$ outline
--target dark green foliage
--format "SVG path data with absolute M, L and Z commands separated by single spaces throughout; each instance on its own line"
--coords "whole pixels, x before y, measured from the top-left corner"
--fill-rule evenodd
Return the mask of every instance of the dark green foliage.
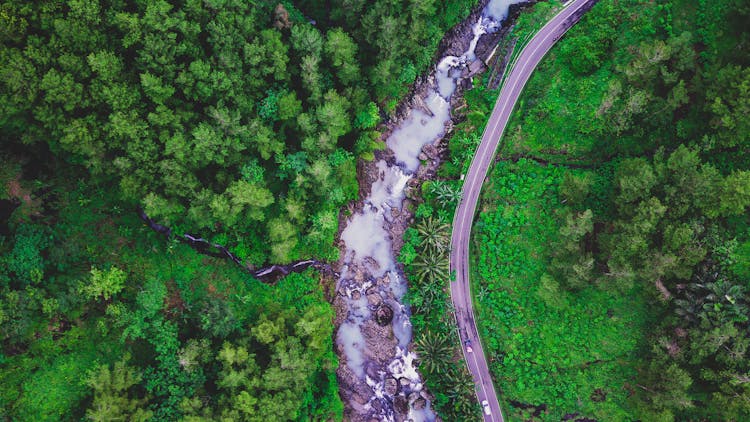
M 284 420 L 317 419 L 329 415 L 331 411 L 340 410 L 340 406 L 317 402 L 312 386 L 323 380 L 331 381 L 330 375 L 324 374 L 331 369 L 331 354 L 329 342 L 331 313 L 330 308 L 318 305 L 310 308 L 301 316 L 292 315 L 299 311 L 294 309 L 275 315 L 263 316 L 251 330 L 251 336 L 243 338 L 236 345 L 225 341 L 215 358 L 219 365 L 218 377 L 216 383 L 218 390 L 214 398 L 215 407 L 200 404 L 198 410 L 192 406 L 200 403 L 199 396 L 182 402 L 187 415 L 242 420 L 258 420 L 265 418 Z
M 101 366 L 90 372 L 85 382 L 94 392 L 94 398 L 91 406 L 86 414 L 86 418 L 91 421 L 100 422 L 117 420 L 146 421 L 152 417 L 153 413 L 142 408 L 146 400 L 131 396 L 128 391 L 141 382 L 142 378 L 135 368 L 127 366 L 126 360 L 116 362 L 112 368 L 106 365 Z
M 339 207 L 357 197 L 356 158 L 372 159 L 374 150 L 384 147 L 376 130 L 383 110 L 391 112 L 416 77 L 427 69 L 443 32 L 466 16 L 476 1 L 439 5 L 428 2 L 331 5 L 264 1 L 156 1 L 94 2 L 61 0 L 41 3 L 10 1 L 0 4 L 0 136 L 2 161 L 0 198 L 20 203 L 7 224 L 8 236 L 0 241 L 0 364 L 2 368 L 2 418 L 56 420 L 180 420 L 223 419 L 242 420 L 337 420 L 342 412 L 334 374 L 336 361 L 330 346 L 332 310 L 323 302 L 319 282 L 309 274 L 290 276 L 273 289 L 248 280 L 220 262 L 194 254 L 171 238 L 165 244 L 129 212 L 138 204 L 153 218 L 180 233 L 192 233 L 226 245 L 250 265 L 312 257 L 335 261 Z M 432 221 L 428 259 L 440 265 L 422 262 L 429 301 L 446 303 L 438 284 L 446 280 L 446 223 Z M 455 413 L 474 411 L 465 372 L 449 371 L 448 375 L 461 382 Z M 437 185 L 442 219 L 458 198 L 456 184 Z M 317 24 L 309 23 L 303 12 L 320 18 Z M 443 407 L 454 402 L 444 395 L 439 401 Z
M 449 359 L 451 357 L 453 350 L 448 338 L 444 337 L 439 334 L 427 331 L 415 343 L 416 351 L 420 359 L 420 368 L 428 373 L 435 373 L 439 374 L 445 372 L 449 367 L 451 363 Z
M 328 31 L 323 49 L 330 56 L 337 76 L 344 84 L 355 80 L 357 74 L 363 73 L 379 105 L 388 112 L 393 112 L 397 103 L 418 75 L 427 70 L 440 40 L 446 31 L 468 15 L 477 0 L 438 2 L 427 0 L 397 2 L 382 0 L 373 2 L 338 0 L 325 2 L 302 0 L 299 8 L 315 19 L 319 26 L 344 28 Z
M 101 299 L 108 301 L 114 295 L 118 293 L 125 287 L 126 277 L 126 273 L 116 267 L 112 267 L 107 271 L 98 270 L 96 267 L 92 267 L 90 280 L 83 281 L 79 287 L 79 293 L 86 298 L 91 299 Z
M 495 379 L 505 398 L 504 407 L 512 417 L 530 418 L 528 411 L 507 404 L 510 399 L 524 404 L 547 405 L 547 411 L 540 417 L 545 420 L 559 420 L 567 413 L 575 412 L 598 419 L 624 420 L 629 415 L 627 384 L 635 375 L 640 330 L 647 315 L 641 289 L 631 289 L 626 292 L 598 289 L 589 283 L 594 274 L 593 259 L 587 247 L 587 238 L 593 230 L 592 214 L 589 210 L 579 213 L 571 211 L 563 205 L 557 189 L 568 169 L 556 166 L 544 166 L 522 159 L 515 163 L 500 162 L 494 168 L 484 194 L 484 210 L 475 224 L 472 271 L 473 289 L 476 293 L 477 320 Z M 599 390 L 608 399 L 599 402 L 594 393 Z M 584 178 L 583 174 L 571 172 L 573 177 Z
M 0 121 L 3 142 L 38 152 L 45 143 L 51 152 L 32 157 L 42 165 L 52 159 L 87 166 L 95 182 L 118 187 L 129 208 L 138 202 L 152 218 L 188 233 L 227 238 L 229 246 L 252 265 L 311 257 L 334 259 L 338 253 L 330 241 L 337 227 L 315 225 L 315 213 L 330 214 L 357 195 L 352 146 L 360 136 L 378 137 L 372 129 L 380 117 L 360 73 L 358 46 L 342 28 L 318 28 L 305 22 L 290 4 L 281 25 L 275 19 L 275 2 L 265 1 L 251 3 L 233 0 L 219 4 L 195 2 L 117 2 L 108 4 L 56 1 L 45 5 L 5 2 L 1 11 L 9 32 L 1 50 Z M 287 236 L 272 236 L 275 216 L 298 227 Z M 365 142 L 357 147 L 356 154 L 370 155 L 374 144 Z M 249 242 L 254 238 L 271 238 L 271 242 Z M 328 161 L 334 153 L 340 158 L 334 165 Z M 283 164 L 297 160 L 290 171 Z
M 3 261 L 5 268 L 9 276 L 14 276 L 23 286 L 31 284 L 37 284 L 41 282 L 44 276 L 44 260 L 42 256 L 42 252 L 48 245 L 48 238 L 45 232 L 44 228 L 27 224 L 24 224 L 19 227 L 11 253 Z
M 129 212 L 138 202 L 153 217 L 181 232 L 199 233 L 225 245 L 252 264 L 314 256 L 334 261 L 339 207 L 358 195 L 355 158 L 371 159 L 378 142 L 381 109 L 390 113 L 418 74 L 426 70 L 443 32 L 466 15 L 475 2 L 354 1 L 278 3 L 266 1 L 103 2 L 72 1 L 0 3 L 0 199 L 20 204 L 0 231 L 0 418 L 11 420 L 217 420 L 338 420 L 341 416 L 331 338 L 332 312 L 313 273 L 290 276 L 271 288 L 248 279 L 227 263 L 197 255 L 172 239 L 165 242 Z M 748 1 L 601 1 L 571 30 L 531 79 L 504 141 L 501 163 L 492 171 L 475 234 L 474 288 L 482 333 L 498 387 L 506 399 L 548 407 L 539 417 L 506 405 L 512 418 L 557 420 L 571 411 L 600 420 L 747 420 L 750 416 L 748 349 L 750 248 L 747 206 L 750 202 Z M 448 296 L 447 226 L 460 191 L 457 179 L 427 183 L 400 256 L 415 287 L 408 295 L 423 373 L 438 412 L 447 420 L 469 420 L 479 415 L 470 377 L 463 366 Z M 467 93 L 466 119 L 449 142 L 451 158 L 439 171 L 442 178 L 458 179 L 464 173 L 497 93 L 480 86 Z M 543 19 L 524 17 L 519 25 L 533 26 Z M 551 8 L 544 4 L 536 12 L 547 17 Z

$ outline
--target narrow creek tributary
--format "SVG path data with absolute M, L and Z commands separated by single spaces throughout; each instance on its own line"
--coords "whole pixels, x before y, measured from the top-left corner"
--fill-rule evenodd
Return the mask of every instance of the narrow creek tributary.
M 402 302 L 408 285 L 397 264 L 394 245 L 402 244 L 393 237 L 394 225 L 405 225 L 404 192 L 419 172 L 425 146 L 438 143 L 451 125 L 451 98 L 477 59 L 475 51 L 481 36 L 499 31 L 511 5 L 523 2 L 519 0 L 486 0 L 483 8 L 469 17 L 470 31 L 465 31 L 462 54 L 443 56 L 425 81 L 423 89 L 416 90 L 408 108 L 401 113 L 402 118 L 392 129 L 386 140 L 388 151 L 371 166 L 375 176 L 369 178 L 369 193 L 346 221 L 341 235 L 342 253 L 335 305 L 337 309 L 337 324 L 336 343 L 341 362 L 338 372 L 341 394 L 346 406 L 345 419 L 355 421 L 432 421 L 436 419 L 416 365 L 417 356 L 411 351 L 412 333 L 409 308 Z

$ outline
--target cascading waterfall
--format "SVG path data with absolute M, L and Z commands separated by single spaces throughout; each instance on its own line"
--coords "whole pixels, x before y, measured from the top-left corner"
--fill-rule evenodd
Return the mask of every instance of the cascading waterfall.
M 419 154 L 425 145 L 435 143 L 443 136 L 450 114 L 450 98 L 468 64 L 476 59 L 474 51 L 481 34 L 496 32 L 507 13 L 509 5 L 522 2 L 518 0 L 493 0 L 488 3 L 473 28 L 473 37 L 467 50 L 460 56 L 447 56 L 441 59 L 435 70 L 435 84 L 423 99 L 426 109 L 412 109 L 408 116 L 386 141 L 387 146 L 393 151 L 397 165 L 390 165 L 383 160 L 376 163 L 379 176 L 372 184 L 369 197 L 364 200 L 364 208 L 348 220 L 341 236 L 345 246 L 338 289 L 346 304 L 347 314 L 337 333 L 337 342 L 343 351 L 345 362 L 358 379 L 366 384 L 372 392 L 367 404 L 351 401 L 348 405 L 364 418 L 373 418 L 383 421 L 396 421 L 394 389 L 386 386 L 388 380 L 398 380 L 398 392 L 408 401 L 408 418 L 416 422 L 436 420 L 423 391 L 423 385 L 414 362 L 417 357 L 408 347 L 412 337 L 409 309 L 401 303 L 407 288 L 406 280 L 399 274 L 387 228 L 395 213 L 401 212 L 406 186 L 420 165 Z M 362 329 L 367 321 L 380 318 L 384 308 L 392 311 L 391 327 L 397 341 L 390 363 L 384 366 L 371 364 L 367 357 L 367 344 L 378 339 L 367 339 Z M 420 399 L 420 406 L 414 405 Z

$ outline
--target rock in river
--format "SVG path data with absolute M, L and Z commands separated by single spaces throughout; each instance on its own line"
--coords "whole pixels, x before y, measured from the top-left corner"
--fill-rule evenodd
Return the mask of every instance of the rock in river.
M 387 305 L 380 305 L 376 311 L 375 316 L 376 321 L 379 325 L 383 326 L 387 326 L 392 321 L 393 317 L 393 310 Z
M 385 386 L 384 386 L 386 393 L 390 394 L 391 396 L 395 396 L 399 391 L 400 388 L 398 380 L 392 377 L 388 377 L 385 381 Z

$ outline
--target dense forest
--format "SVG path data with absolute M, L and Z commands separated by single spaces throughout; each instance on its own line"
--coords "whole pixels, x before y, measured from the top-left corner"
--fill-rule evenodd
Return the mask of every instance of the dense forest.
M 372 159 L 374 150 L 383 147 L 377 127 L 403 97 L 418 74 L 425 72 L 444 32 L 465 17 L 477 1 L 377 1 L 297 2 L 220 0 L 154 1 L 129 0 L 97 1 L 0 1 L 0 418 L 6 420 L 340 420 L 343 408 L 337 389 L 329 283 L 314 272 L 292 275 L 272 286 L 262 284 L 228 262 L 199 255 L 175 239 L 186 232 L 226 246 L 250 267 L 312 257 L 333 263 L 339 256 L 334 242 L 341 207 L 357 197 L 356 159 Z M 170 239 L 154 233 L 137 218 L 136 207 L 173 230 Z
M 601 420 L 745 420 L 750 418 L 750 370 L 748 355 L 750 312 L 750 158 L 748 116 L 750 109 L 750 3 L 741 0 L 685 1 L 601 0 L 553 49 L 531 79 L 512 118 L 485 188 L 474 235 L 472 277 L 479 322 L 493 373 L 510 418 L 522 420 L 552 420 L 586 418 Z M 481 84 L 467 95 L 465 118 L 449 141 L 450 158 L 440 171 L 448 186 L 464 172 L 498 93 Z M 513 33 L 522 40 L 555 11 L 545 2 L 521 18 Z M 450 222 L 435 208 L 431 214 L 445 223 Z
M 19 152 L 37 162 L 78 165 L 87 168 L 93 181 L 115 189 L 123 203 L 140 203 L 151 218 L 178 229 L 211 237 L 254 265 L 312 257 L 333 260 L 338 254 L 333 245 L 339 208 L 357 196 L 355 157 L 368 158 L 380 144 L 375 128 L 384 112 L 392 111 L 417 75 L 426 69 L 443 32 L 468 13 L 474 2 L 452 2 L 446 15 L 431 2 L 376 2 L 360 21 L 352 18 L 363 10 L 364 2 L 330 3 L 326 9 L 339 11 L 317 25 L 303 15 L 308 5 L 301 1 L 301 9 L 275 2 L 213 1 L 168 2 L 163 0 L 150 2 L 5 2 L 2 6 L 2 80 L 0 124 L 8 162 Z M 309 8 L 312 15 L 320 12 L 319 6 Z
M 291 275 L 274 287 L 259 283 L 229 262 L 201 256 L 183 244 L 162 237 L 143 225 L 136 215 L 112 203 L 106 190 L 92 190 L 74 179 L 76 173 L 66 173 L 47 185 L 49 197 L 25 206 L 31 220 L 14 224 L 14 238 L 3 241 L 0 314 L 2 350 L 0 357 L 0 417 L 6 420 L 179 420 L 257 420 L 258 414 L 277 419 L 334 419 L 343 412 L 335 377 L 337 361 L 331 344 L 333 311 L 324 298 L 319 277 L 309 273 Z

